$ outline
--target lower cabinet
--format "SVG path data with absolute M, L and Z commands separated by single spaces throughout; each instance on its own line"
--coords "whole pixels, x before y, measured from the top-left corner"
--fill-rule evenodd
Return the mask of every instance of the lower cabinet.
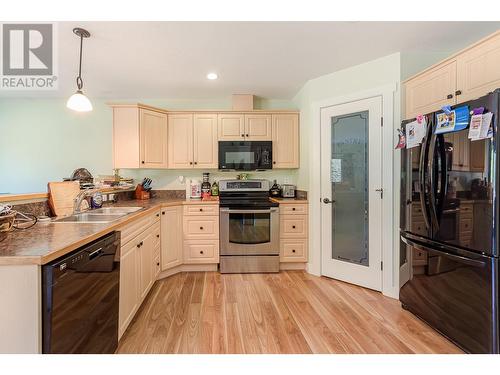
M 308 262 L 308 257 L 308 203 L 280 203 L 280 262 Z
M 137 223 L 132 223 L 122 231 L 122 245 L 120 251 L 120 281 L 119 304 L 119 338 L 123 335 L 138 309 L 151 288 L 155 280 L 158 273 L 160 237 L 160 226 L 158 223 L 159 214 L 156 213 L 143 220 L 143 226 L 137 229 Z M 139 232 L 136 236 L 131 239 L 126 235 L 132 231 L 135 233 Z
M 212 205 L 201 205 L 184 206 L 183 219 L 183 262 L 187 264 L 210 264 L 219 263 L 219 217 L 218 206 Z
M 182 218 L 183 206 L 173 206 L 171 207 L 166 207 L 161 210 L 161 270 L 164 271 L 182 264 L 183 259 L 182 226 Z

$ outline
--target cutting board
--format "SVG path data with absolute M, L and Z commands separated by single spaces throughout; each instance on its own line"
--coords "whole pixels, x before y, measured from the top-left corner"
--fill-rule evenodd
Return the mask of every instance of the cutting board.
M 78 181 L 67 181 L 63 182 L 48 182 L 49 203 L 51 210 L 54 215 L 59 216 L 71 215 L 73 212 L 74 200 L 80 192 L 80 185 Z

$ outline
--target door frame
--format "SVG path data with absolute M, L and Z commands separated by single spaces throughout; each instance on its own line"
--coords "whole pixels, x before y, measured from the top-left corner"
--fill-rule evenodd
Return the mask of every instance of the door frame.
M 321 273 L 321 178 L 319 165 L 321 165 L 321 139 L 321 109 L 323 108 L 379 96 L 382 98 L 382 115 L 383 119 L 382 142 L 382 166 L 391 166 L 387 168 L 382 167 L 382 187 L 384 191 L 384 198 L 382 204 L 382 260 L 384 266 L 382 272 L 382 293 L 387 296 L 398 299 L 399 295 L 399 194 L 394 195 L 394 191 L 399 187 L 400 165 L 400 158 L 396 158 L 393 149 L 397 138 L 395 130 L 400 124 L 394 120 L 400 121 L 400 94 L 397 83 L 393 83 L 364 91 L 313 102 L 311 107 L 313 118 L 309 141 L 310 158 L 309 163 L 309 202 L 310 207 L 309 224 L 310 231 L 309 246 L 309 261 L 307 265 L 307 271 L 320 277 Z

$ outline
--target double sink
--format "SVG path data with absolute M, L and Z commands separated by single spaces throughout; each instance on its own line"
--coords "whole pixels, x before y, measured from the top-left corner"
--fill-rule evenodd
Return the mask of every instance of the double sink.
M 126 215 L 143 209 L 142 207 L 106 207 L 88 211 L 81 213 L 75 214 L 54 220 L 53 219 L 53 223 L 108 223 L 117 220 Z

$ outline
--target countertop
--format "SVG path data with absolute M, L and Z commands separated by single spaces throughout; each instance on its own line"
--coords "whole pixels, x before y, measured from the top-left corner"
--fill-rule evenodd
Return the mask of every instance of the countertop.
M 147 200 L 127 200 L 116 202 L 113 206 L 141 207 L 144 209 L 124 216 L 117 220 L 107 223 L 38 223 L 29 229 L 21 230 L 12 230 L 4 240 L 0 241 L 0 265 L 44 265 L 84 245 L 133 221 L 149 214 L 163 207 L 179 205 L 218 204 L 219 200 L 209 200 L 211 201 L 159 198 L 154 198 Z M 280 204 L 295 203 L 307 203 L 307 201 L 293 198 L 269 198 Z
M 128 200 L 116 202 L 113 206 L 141 207 L 144 209 L 124 216 L 117 220 L 107 223 L 38 223 L 29 229 L 21 230 L 13 230 L 8 233 L 6 238 L 0 242 L 0 265 L 43 265 L 78 248 L 139 218 L 147 215 L 163 207 L 190 204 L 218 204 L 218 201 L 189 201 L 182 199 L 174 199 L 155 198 L 147 200 Z

